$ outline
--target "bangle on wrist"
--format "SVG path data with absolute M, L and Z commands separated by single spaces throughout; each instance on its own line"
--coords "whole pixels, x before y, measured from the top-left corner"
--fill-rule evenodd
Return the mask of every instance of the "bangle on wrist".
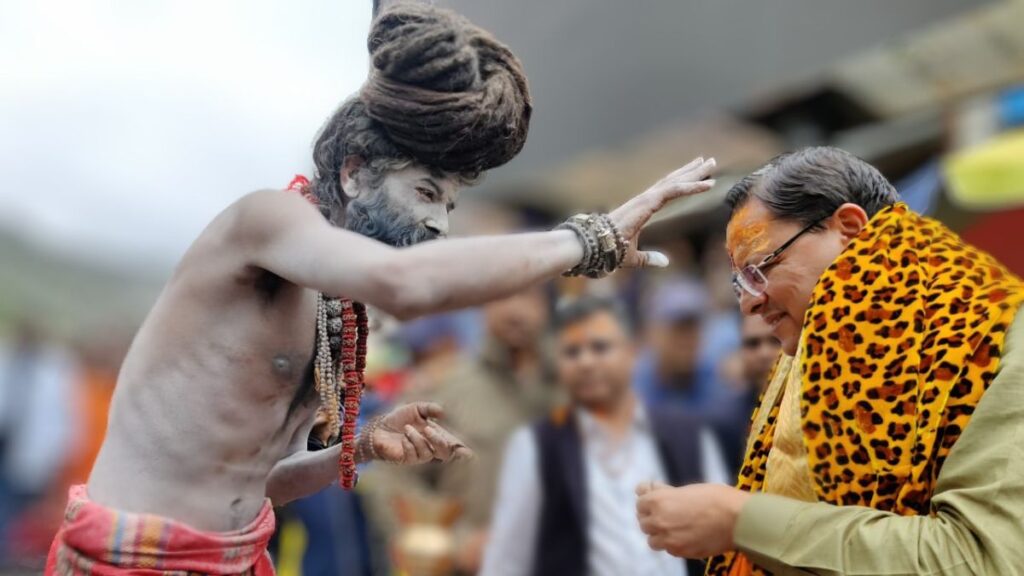
M 556 229 L 568 229 L 575 233 L 583 248 L 583 256 L 578 264 L 562 274 L 566 276 L 585 276 L 596 279 L 604 277 L 621 267 L 627 251 L 627 245 L 625 239 L 609 216 L 602 214 L 577 214 L 558 226 Z
M 368 462 L 379 459 L 374 443 L 374 435 L 380 423 L 381 417 L 379 416 L 370 420 L 364 427 L 360 434 L 359 440 L 357 443 L 357 459 L 363 462 Z

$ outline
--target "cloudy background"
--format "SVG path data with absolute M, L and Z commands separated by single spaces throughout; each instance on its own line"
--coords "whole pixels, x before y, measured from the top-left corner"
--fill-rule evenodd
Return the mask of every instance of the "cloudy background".
M 367 71 L 365 39 L 370 20 L 371 0 L 131 0 L 0 0 L 0 257 L 5 237 L 68 261 L 163 277 L 207 222 L 235 198 L 257 188 L 285 185 L 295 172 L 309 172 L 309 152 L 316 130 L 343 98 L 357 90 Z M 516 161 L 487 178 L 494 186 L 511 176 L 539 176 L 591 149 L 624 147 L 630 139 L 683 117 L 709 110 L 728 110 L 819 75 L 840 58 L 980 4 L 983 0 L 706 0 L 516 0 L 437 0 L 438 4 L 455 8 L 508 43 L 525 62 L 536 104 L 529 145 Z
M 0 189 L 0 227 L 41 248 L 99 264 L 150 270 L 167 270 L 207 222 L 232 199 L 259 187 L 284 186 L 295 172 L 308 171 L 311 138 L 331 110 L 362 83 L 367 67 L 365 37 L 370 19 L 370 1 L 327 0 L 301 3 L 260 1 L 76 2 L 0 0 L 0 163 L 3 167 Z

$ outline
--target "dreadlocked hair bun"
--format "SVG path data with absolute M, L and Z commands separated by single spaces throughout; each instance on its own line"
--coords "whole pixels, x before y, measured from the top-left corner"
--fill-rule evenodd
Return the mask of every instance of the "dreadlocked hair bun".
M 453 12 L 421 3 L 405 2 L 386 8 L 373 23 L 368 41 L 371 63 L 371 74 L 359 94 L 367 115 L 381 127 L 391 141 L 421 163 L 449 172 L 477 173 L 506 163 L 519 153 L 526 140 L 532 106 L 526 79 L 520 61 L 490 34 Z

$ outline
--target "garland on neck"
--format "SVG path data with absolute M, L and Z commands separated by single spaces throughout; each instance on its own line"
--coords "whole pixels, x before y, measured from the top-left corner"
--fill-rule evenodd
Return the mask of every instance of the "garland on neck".
M 356 429 L 365 382 L 364 378 L 366 363 L 368 323 L 366 305 L 348 299 L 334 298 L 317 293 L 317 318 L 316 355 L 314 361 L 314 375 L 315 387 L 320 399 L 320 410 L 326 411 L 330 433 L 329 446 L 341 441 L 342 447 L 339 459 L 339 485 L 348 490 L 354 488 L 358 480 L 355 461 Z M 311 192 L 309 180 L 300 174 L 292 180 L 286 190 L 297 192 L 313 204 L 317 204 L 316 199 Z

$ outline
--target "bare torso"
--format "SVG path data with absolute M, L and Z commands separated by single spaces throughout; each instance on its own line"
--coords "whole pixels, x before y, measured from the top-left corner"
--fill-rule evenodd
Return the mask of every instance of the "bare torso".
M 577 233 L 568 230 L 432 242 L 400 250 L 328 224 L 319 212 L 296 194 L 267 190 L 250 195 L 217 217 L 189 249 L 140 330 L 122 367 L 109 418 L 107 436 L 89 480 L 89 495 L 100 504 L 128 511 L 153 513 L 177 519 L 202 530 L 234 530 L 253 520 L 266 499 L 269 479 L 276 499 L 286 501 L 312 493 L 336 479 L 336 450 L 287 457 L 304 449 L 318 404 L 315 394 L 302 394 L 314 345 L 315 292 L 299 285 L 354 298 L 401 318 L 483 303 L 511 295 L 578 265 L 585 254 Z M 384 461 L 414 463 L 449 457 L 463 447 L 429 420 L 444 415 L 440 408 L 411 406 L 391 412 L 368 439 Z M 672 199 L 710 189 L 714 161 L 700 158 L 673 172 L 608 215 L 627 242 L 633 240 L 651 216 Z M 422 167 L 411 181 L 392 175 L 392 183 L 381 188 L 410 206 L 427 203 L 446 215 L 452 200 L 447 193 L 424 194 L 414 186 L 432 174 Z M 625 252 L 621 266 L 667 265 L 664 255 L 636 251 L 635 244 Z M 266 269 L 295 281 L 285 283 Z
M 157 514 L 177 519 L 201 530 L 221 531 L 242 528 L 255 517 L 265 500 L 267 476 L 274 464 L 298 447 L 304 448 L 317 403 L 315 394 L 297 393 L 311 388 L 309 366 L 314 343 L 315 293 L 281 280 L 260 269 L 246 267 L 230 245 L 231 210 L 212 223 L 185 255 L 137 335 L 122 368 L 111 409 L 107 435 L 91 475 L 88 488 L 91 499 L 116 509 Z

